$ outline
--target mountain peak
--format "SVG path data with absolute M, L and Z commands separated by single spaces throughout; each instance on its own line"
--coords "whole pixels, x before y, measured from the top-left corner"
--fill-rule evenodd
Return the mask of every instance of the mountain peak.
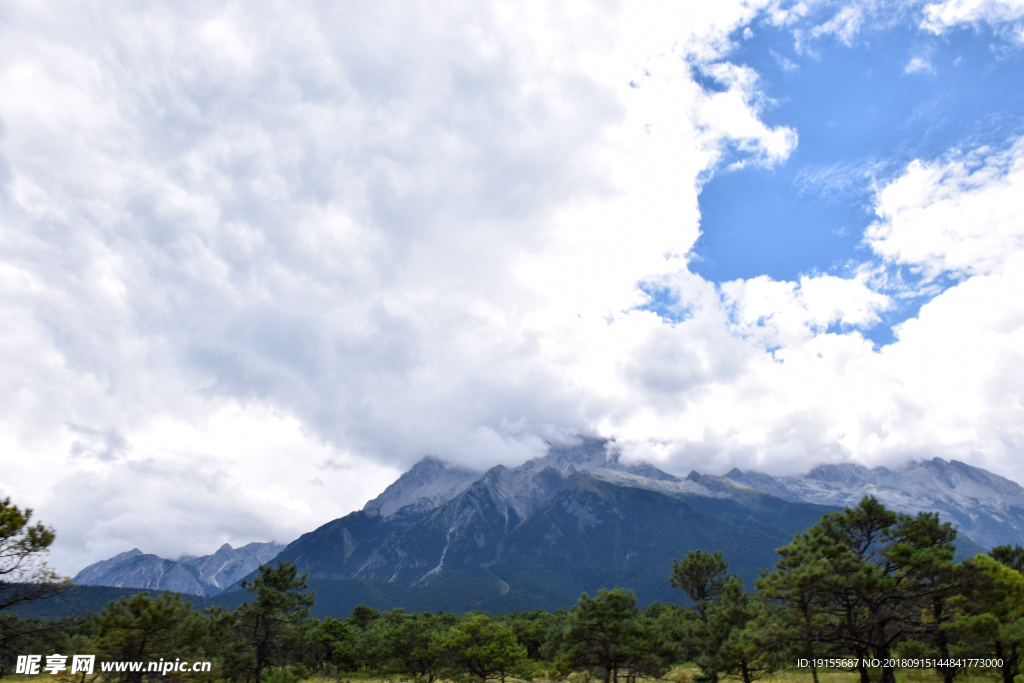
M 145 554 L 137 548 L 89 566 L 75 576 L 74 582 L 84 585 L 95 585 L 170 591 L 196 595 L 215 595 L 278 555 L 285 546 L 270 542 L 254 542 L 236 550 L 226 542 L 213 554 L 199 557 L 183 556 L 176 561 L 162 558 L 153 554 Z
M 989 548 L 1024 536 L 1024 488 L 1003 477 L 956 460 L 948 461 L 936 457 L 928 460 L 911 462 L 898 469 L 879 467 L 871 469 L 855 463 L 822 464 L 802 476 L 775 477 L 755 472 L 730 471 L 725 477 L 746 486 L 794 502 L 805 502 L 840 507 L 856 505 L 865 495 L 873 495 L 889 508 L 911 514 L 926 511 L 939 512 L 944 520 L 954 522 L 963 533 Z
M 379 495 L 365 504 L 363 510 L 368 512 L 376 510 L 382 517 L 388 517 L 403 508 L 413 505 L 418 509 L 424 507 L 433 509 L 450 500 L 463 491 L 472 483 L 480 477 L 480 473 L 446 463 L 431 454 L 420 460 Z
M 908 512 L 937 510 L 964 530 L 957 549 L 969 556 L 982 550 L 975 541 L 991 544 L 1024 541 L 1024 491 L 995 475 L 954 462 L 916 463 L 898 471 L 846 463 L 820 466 L 802 477 L 776 477 L 734 468 L 725 477 L 692 471 L 684 480 L 644 463 L 624 463 L 605 441 L 589 439 L 568 447 L 551 445 L 547 453 L 512 468 L 498 464 L 482 473 L 469 472 L 430 457 L 421 461 L 362 510 L 330 522 L 296 540 L 280 555 L 316 579 L 345 580 L 337 589 L 353 607 L 386 594 L 396 596 L 390 606 L 453 610 L 486 609 L 501 611 L 568 606 L 580 593 L 628 581 L 648 598 L 671 594 L 663 569 L 691 549 L 725 550 L 737 571 L 750 581 L 777 559 L 776 550 L 831 509 L 856 504 L 867 494 L 875 495 L 889 507 Z M 974 514 L 980 523 L 968 527 Z
M 815 467 L 805 476 L 809 478 L 835 484 L 839 483 L 846 484 L 862 483 L 870 480 L 872 471 L 865 466 L 853 463 L 837 463 L 835 464 L 823 464 Z

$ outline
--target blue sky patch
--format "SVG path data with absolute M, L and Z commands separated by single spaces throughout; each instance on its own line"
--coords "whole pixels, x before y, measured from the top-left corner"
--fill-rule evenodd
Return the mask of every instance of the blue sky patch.
M 765 275 L 781 281 L 815 273 L 846 274 L 861 264 L 878 260 L 863 242 L 865 228 L 873 222 L 874 188 L 899 175 L 913 159 L 936 159 L 956 149 L 969 150 L 986 144 L 999 149 L 1024 131 L 1023 52 L 984 28 L 962 28 L 939 37 L 907 26 L 866 29 L 850 47 L 828 37 L 798 52 L 792 32 L 760 20 L 752 25 L 753 35 L 744 40 L 742 29 L 734 35 L 738 46 L 729 61 L 751 67 L 760 75 L 762 92 L 770 99 L 761 117 L 769 125 L 795 128 L 800 142 L 787 161 L 769 169 L 752 164 L 728 170 L 745 152 L 729 150 L 719 170 L 704 184 L 700 197 L 702 234 L 691 253 L 691 270 L 716 283 Z M 903 298 L 868 335 L 878 344 L 893 342 L 891 326 L 916 314 L 922 304 L 942 289 L 936 288 L 927 296 Z M 711 91 L 721 87 L 704 74 L 700 83 Z M 912 286 L 916 276 L 905 267 L 899 273 Z M 947 277 L 941 287 L 956 283 Z

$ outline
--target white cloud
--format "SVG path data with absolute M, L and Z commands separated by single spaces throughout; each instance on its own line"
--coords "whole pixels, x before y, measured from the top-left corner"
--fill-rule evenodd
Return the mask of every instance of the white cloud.
M 931 3 L 925 6 L 922 27 L 935 33 L 941 33 L 950 28 L 964 24 L 985 23 L 994 27 L 1000 27 L 1024 20 L 1024 3 L 1020 0 L 947 0 L 943 2 Z M 1016 35 L 1017 42 L 1021 42 L 1021 29 L 1018 25 Z
M 960 276 L 990 273 L 999 270 L 1024 248 L 1024 222 L 1020 217 L 1020 197 L 1024 195 L 1024 141 L 1019 140 L 1006 151 L 995 153 L 985 147 L 968 154 L 955 154 L 947 160 L 931 162 L 916 161 L 910 164 L 903 175 L 878 191 L 876 209 L 879 219 L 865 232 L 865 240 L 878 255 L 896 264 L 907 265 L 931 279 L 945 272 Z
M 934 75 L 935 70 L 931 63 L 925 57 L 915 56 L 908 63 L 904 69 L 904 73 L 909 74 L 925 74 Z
M 764 276 L 748 280 L 740 280 L 724 284 L 722 288 L 726 305 L 733 307 L 735 322 L 741 335 L 762 338 L 766 346 L 791 346 L 798 342 L 807 341 L 817 332 L 823 332 L 833 324 L 844 326 L 869 327 L 879 320 L 877 312 L 886 310 L 891 304 L 887 297 L 872 290 L 866 283 L 864 278 L 844 278 L 828 275 L 804 276 L 799 283 L 774 281 Z
M 399 470 L 342 452 L 303 429 L 296 419 L 264 407 L 227 405 L 214 414 L 198 419 L 157 418 L 145 429 L 137 429 L 121 458 L 111 458 L 82 439 L 81 430 L 67 429 L 63 441 L 72 440 L 63 466 L 53 467 L 55 458 L 44 450 L 35 465 L 6 479 L 9 494 L 47 512 L 44 521 L 56 522 L 60 540 L 53 557 L 55 564 L 69 571 L 136 546 L 165 557 L 206 554 L 227 542 L 236 546 L 254 541 L 289 542 L 328 519 L 362 506 L 366 490 L 380 490 L 400 475 Z
M 944 160 L 912 163 L 902 175 L 877 190 L 876 199 L 881 219 L 870 234 L 870 246 L 884 256 L 933 277 L 950 272 L 960 277 L 959 285 L 934 291 L 918 315 L 895 327 L 897 341 L 878 350 L 860 333 L 893 303 L 879 291 L 878 274 L 867 266 L 854 276 L 808 275 L 798 282 L 779 282 L 763 277 L 721 285 L 721 301 L 714 295 L 691 296 L 701 289 L 693 276 L 661 282 L 675 290 L 689 316 L 671 327 L 650 325 L 647 341 L 626 352 L 633 358 L 626 375 L 638 390 L 603 422 L 606 433 L 619 435 L 631 456 L 655 459 L 673 471 L 724 471 L 733 466 L 794 473 L 822 460 L 893 466 L 912 458 L 942 457 L 962 459 L 1022 481 L 1021 452 L 1024 442 L 1024 408 L 1016 398 L 1024 389 L 1024 381 L 1016 369 L 1024 365 L 1024 305 L 1017 293 L 1024 288 L 1024 245 L 1019 238 L 1017 167 L 1024 155 L 1019 141 L 1001 153 L 985 148 Z
M 847 46 L 853 46 L 863 34 L 900 25 L 917 24 L 922 30 L 935 34 L 942 34 L 951 29 L 968 25 L 986 24 L 1003 38 L 1018 43 L 1024 42 L 1024 4 L 1019 0 L 959 0 L 896 2 L 888 0 L 848 0 L 840 3 L 830 0 L 799 0 L 795 2 L 773 2 L 767 9 L 764 16 L 774 25 L 789 28 L 794 35 L 797 52 L 816 54 L 817 43 L 825 39 L 834 39 Z M 908 73 L 913 73 L 913 67 L 920 66 L 915 58 L 908 66 Z
M 726 137 L 734 136 L 758 163 L 777 163 L 793 148 L 793 132 L 759 124 L 757 84 L 749 72 L 722 72 L 728 89 L 710 95 L 694 83 L 690 68 L 726 54 L 731 30 L 756 14 L 756 5 L 635 3 L 625 7 L 543 3 L 340 7 L 326 2 L 270 3 L 244 7 L 233 3 L 123 5 L 14 3 L 0 28 L 0 108 L 4 230 L 0 237 L 2 436 L 6 443 L 4 490 L 58 528 L 57 566 L 66 572 L 134 545 L 169 555 L 213 550 L 221 541 L 289 536 L 359 506 L 400 469 L 429 452 L 481 466 L 530 458 L 549 440 L 589 428 L 607 370 L 590 365 L 633 338 L 606 323 L 642 300 L 637 280 L 678 270 L 697 236 L 696 178 L 716 163 Z M 260 431 L 267 432 L 244 448 L 227 435 Z M 90 494 L 71 505 L 76 485 Z
M 799 65 L 774 50 L 769 50 L 769 52 L 783 70 L 789 72 L 793 72 L 799 70 Z
M 846 45 L 851 45 L 865 22 L 864 8 L 856 3 L 844 5 L 833 17 L 824 23 L 813 28 L 810 32 L 811 36 L 815 38 L 828 35 L 834 35 Z
M 781 164 L 798 144 L 796 130 L 763 123 L 768 101 L 753 70 L 727 62 L 730 34 L 758 14 L 756 5 L 632 3 L 625 5 L 506 3 L 410 7 L 379 3 L 356 8 L 312 2 L 233 4 L 11 6 L 0 31 L 0 204 L 5 228 L 0 234 L 0 442 L 5 454 L 3 491 L 59 530 L 55 565 L 66 573 L 135 545 L 165 555 L 210 552 L 223 541 L 284 540 L 361 505 L 416 459 L 430 453 L 479 467 L 521 461 L 576 432 L 604 434 L 672 469 L 720 472 L 734 465 L 793 472 L 821 459 L 852 459 L 871 464 L 928 454 L 960 457 L 1020 475 L 1004 458 L 1022 443 L 1013 372 L 1021 357 L 1019 311 L 995 292 L 1016 291 L 1020 244 L 1008 198 L 1018 192 L 1020 147 L 916 164 L 879 191 L 870 247 L 894 263 L 964 278 L 899 329 L 899 341 L 879 351 L 862 334 L 892 302 L 873 288 L 870 269 L 847 277 L 814 274 L 789 283 L 759 278 L 716 286 L 687 271 L 687 256 L 699 235 L 698 187 L 732 147 L 742 163 Z M 671 321 L 645 309 L 640 282 L 672 293 Z M 724 88 L 713 93 L 694 82 L 694 67 Z
M 752 161 L 765 166 L 771 166 L 786 160 L 797 146 L 798 136 L 794 129 L 783 126 L 770 127 L 763 122 L 759 116 L 763 110 L 772 104 L 764 96 L 758 86 L 758 75 L 752 68 L 725 62 L 719 62 L 702 67 L 705 72 L 727 88 L 720 92 L 706 93 L 696 104 L 695 118 L 708 133 L 707 137 L 715 148 L 726 142 L 737 146 L 752 156 L 733 163 L 734 167 L 740 167 Z

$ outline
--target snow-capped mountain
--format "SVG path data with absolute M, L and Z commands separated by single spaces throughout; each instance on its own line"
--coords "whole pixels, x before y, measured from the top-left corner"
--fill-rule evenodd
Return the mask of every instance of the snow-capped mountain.
M 998 544 L 1024 544 L 1024 488 L 976 467 L 936 459 L 895 470 L 844 465 L 821 466 L 801 477 L 777 477 L 735 470 L 722 477 L 692 472 L 682 479 L 648 464 L 624 462 L 605 440 L 583 439 L 575 446 L 551 448 L 547 454 L 512 468 L 499 465 L 479 473 L 427 456 L 361 509 L 306 533 L 285 548 L 257 543 L 236 551 L 225 545 L 215 555 L 172 562 L 134 550 L 88 568 L 76 578 L 80 583 L 175 590 L 211 595 L 231 586 L 275 555 L 309 573 L 321 614 L 345 615 L 358 603 L 387 608 L 503 611 L 570 606 L 582 592 L 617 586 L 635 589 L 642 602 L 679 600 L 668 582 L 673 560 L 694 549 L 721 550 L 730 567 L 751 586 L 759 571 L 775 565 L 777 549 L 829 511 L 854 504 L 870 493 L 890 507 L 905 512 L 936 511 L 962 529 L 957 551 L 962 558 Z M 238 558 L 258 545 L 266 549 L 243 560 Z
M 432 456 L 422 459 L 381 494 L 364 505 L 363 512 L 378 512 L 384 519 L 431 511 L 455 498 L 476 482 L 484 482 L 494 499 L 508 505 L 522 518 L 559 488 L 565 477 L 575 472 L 584 472 L 595 479 L 613 484 L 673 494 L 691 494 L 715 498 L 733 498 L 739 495 L 735 484 L 720 477 L 708 477 L 694 472 L 686 479 L 680 479 L 647 463 L 621 464 L 618 453 L 609 449 L 610 442 L 597 439 L 583 439 L 579 445 L 551 449 L 547 455 L 531 460 L 513 469 L 498 465 L 484 473 L 450 465 Z
M 383 595 L 390 595 L 396 606 L 427 609 L 514 609 L 553 608 L 571 605 L 582 591 L 620 585 L 636 589 L 643 599 L 679 599 L 667 582 L 673 558 L 697 548 L 723 550 L 734 569 L 752 583 L 759 569 L 774 564 L 774 550 L 788 542 L 795 530 L 808 527 L 829 509 L 818 505 L 786 502 L 720 477 L 707 477 L 694 473 L 682 480 L 650 465 L 622 463 L 604 440 L 587 439 L 575 446 L 552 448 L 548 454 L 511 469 L 500 465 L 473 475 L 432 458 L 423 460 L 364 508 L 297 538 L 279 557 L 310 573 L 319 596 L 350 608 L 361 601 L 385 606 Z

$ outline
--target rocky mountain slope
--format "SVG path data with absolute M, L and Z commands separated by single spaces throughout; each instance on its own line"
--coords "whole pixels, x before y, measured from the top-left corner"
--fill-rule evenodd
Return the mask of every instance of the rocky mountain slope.
M 803 476 L 777 477 L 734 469 L 726 475 L 729 480 L 789 501 L 843 507 L 855 504 L 866 495 L 873 495 L 890 508 L 904 512 L 937 511 L 942 519 L 955 523 L 962 532 L 987 548 L 1007 543 L 1024 545 L 1024 488 L 1012 481 L 965 463 L 935 458 L 924 462 L 915 462 L 896 470 L 880 467 L 873 469 L 854 464 L 821 465 Z
M 624 464 L 604 441 L 590 439 L 570 448 L 554 448 L 545 456 L 511 469 L 500 465 L 478 475 L 431 458 L 420 462 L 362 510 L 331 522 L 297 539 L 279 555 L 311 573 L 321 600 L 333 600 L 346 610 L 361 602 L 434 609 L 480 609 L 499 610 L 567 607 L 584 591 L 620 585 L 635 589 L 642 601 L 680 599 L 668 582 L 672 560 L 694 549 L 719 550 L 750 586 L 760 570 L 774 565 L 775 549 L 789 542 L 793 533 L 814 523 L 824 512 L 857 503 L 865 494 L 874 494 L 896 509 L 912 513 L 935 509 L 964 529 L 958 542 L 962 557 L 984 550 L 971 537 L 977 533 L 984 545 L 1024 542 L 1014 517 L 1017 498 L 1024 493 L 1018 485 L 979 469 L 939 460 L 913 465 L 897 472 L 842 466 L 820 467 L 805 477 L 778 478 L 735 470 L 724 477 L 691 472 L 684 480 L 646 464 Z
M 377 497 L 367 502 L 363 507 L 363 511 L 377 511 L 381 516 L 389 517 L 401 508 L 409 512 L 418 509 L 429 511 L 452 499 L 467 488 L 479 477 L 480 473 L 450 465 L 430 456 L 419 461 L 411 470 L 403 474 Z
M 215 554 L 198 557 L 185 556 L 176 561 L 161 558 L 152 554 L 144 554 L 137 548 L 85 568 L 74 577 L 74 582 L 85 586 L 105 586 L 178 592 L 195 595 L 208 596 L 216 595 L 277 556 L 286 546 L 271 543 L 251 543 L 236 550 L 226 543 Z
M 294 562 L 308 574 L 317 594 L 315 614 L 345 616 L 360 602 L 383 609 L 500 611 L 568 607 L 585 591 L 617 586 L 633 588 L 642 602 L 679 600 L 681 596 L 668 584 L 673 560 L 694 549 L 719 550 L 750 587 L 760 570 L 774 566 L 777 549 L 828 511 L 855 504 L 871 493 L 892 508 L 911 513 L 936 510 L 959 526 L 958 553 L 967 557 L 999 543 L 1024 543 L 1024 488 L 981 469 L 937 459 L 895 470 L 844 465 L 821 466 L 802 477 L 774 477 L 735 469 L 724 477 L 692 473 L 681 479 L 650 465 L 623 463 L 605 441 L 585 438 L 578 446 L 553 448 L 545 455 L 514 468 L 496 466 L 481 474 L 426 457 L 361 509 L 301 536 L 281 551 L 278 559 Z M 228 587 L 217 600 L 235 600 L 232 586 L 260 563 L 231 559 L 256 544 L 235 551 L 226 546 L 212 556 L 171 561 L 133 551 L 86 569 L 76 579 L 81 583 L 166 589 L 210 595 Z M 266 563 L 281 547 L 259 556 Z
M 328 579 L 354 600 L 371 599 L 376 593 L 402 591 L 407 601 L 432 609 L 550 609 L 572 605 L 581 592 L 619 585 L 635 588 L 643 601 L 680 599 L 668 582 L 673 559 L 695 548 L 723 551 L 735 570 L 751 585 L 759 569 L 774 564 L 774 550 L 790 540 L 794 532 L 813 523 L 829 508 L 814 504 L 788 502 L 721 478 L 695 474 L 683 480 L 645 464 L 624 464 L 599 440 L 586 440 L 574 448 L 553 448 L 549 454 L 512 469 L 498 465 L 472 480 L 465 473 L 432 458 L 420 462 L 380 496 L 360 510 L 305 534 L 287 547 L 278 558 L 294 562 L 317 581 L 319 595 L 330 591 Z

